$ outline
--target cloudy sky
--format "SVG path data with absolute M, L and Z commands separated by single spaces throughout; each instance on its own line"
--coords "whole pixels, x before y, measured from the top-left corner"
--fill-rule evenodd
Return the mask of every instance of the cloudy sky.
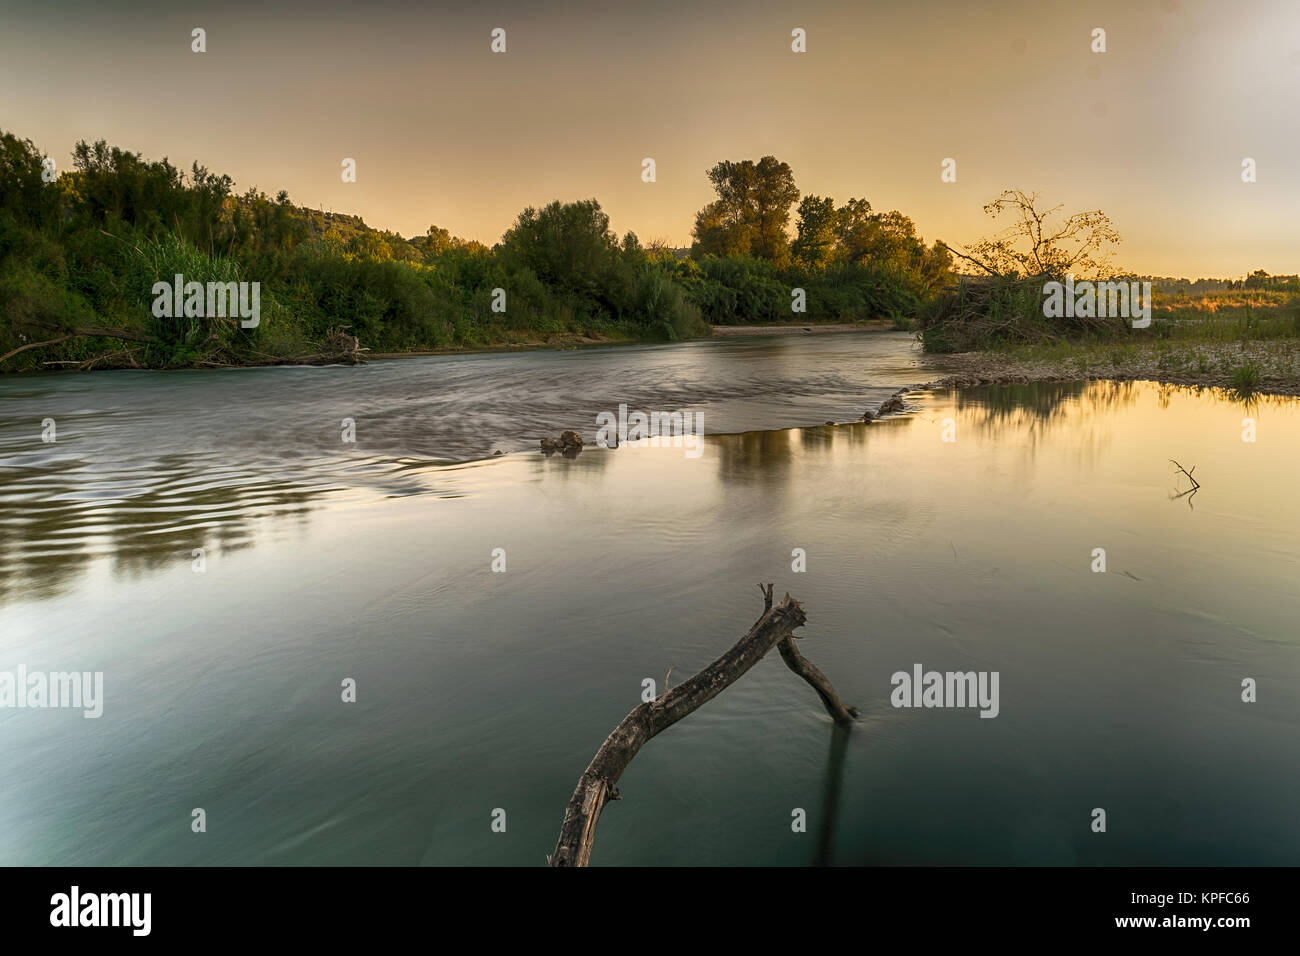
M 32 139 L 64 168 L 77 139 L 99 139 L 188 167 L 193 160 L 269 192 L 285 188 L 298 204 L 361 215 L 369 224 L 414 236 L 434 222 L 458 235 L 494 242 L 524 205 L 596 197 L 616 230 L 688 245 L 694 213 L 713 196 L 704 171 L 716 161 L 775 155 L 791 165 L 803 193 L 868 198 L 876 209 L 908 213 L 926 239 L 962 243 L 992 231 L 980 207 L 1008 186 L 1039 191 L 1048 205 L 1105 210 L 1124 238 L 1118 262 L 1136 272 L 1197 277 L 1300 271 L 1300 4 L 1292 0 L 1190 0 L 802 2 L 405 2 L 325 3 L 0 0 L 0 127 Z M 347 156 L 357 161 L 357 183 L 342 183 L 339 164 Z M 190 52 L 193 28 L 206 29 L 207 53 Z M 506 29 L 507 53 L 491 52 L 491 30 Z M 956 183 L 940 182 L 940 163 L 956 159 Z M 790 51 L 794 28 L 807 31 L 807 53 Z M 1242 160 L 1256 160 L 1257 183 L 1242 183 Z M 1107 52 L 1092 53 L 1092 30 L 1105 28 Z M 656 160 L 657 182 L 641 182 L 644 157 Z

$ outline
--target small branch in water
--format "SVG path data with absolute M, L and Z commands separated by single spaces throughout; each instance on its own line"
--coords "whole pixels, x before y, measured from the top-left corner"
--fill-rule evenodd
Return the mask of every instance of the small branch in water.
M 1173 501 L 1188 495 L 1188 500 L 1189 508 L 1192 507 L 1192 498 L 1201 487 L 1199 482 L 1194 478 L 1193 473 L 1196 466 L 1194 465 L 1190 471 L 1184 468 L 1176 460 L 1170 459 L 1170 462 L 1174 464 L 1178 470 L 1188 477 L 1194 487 L 1173 496 Z
M 1184 468 L 1176 460 L 1170 459 L 1171 463 L 1175 464 L 1177 469 L 1187 476 L 1192 482 L 1195 487 L 1191 490 L 1199 489 L 1200 485 L 1193 476 L 1192 472 L 1194 472 L 1196 466 L 1194 465 L 1190 471 Z

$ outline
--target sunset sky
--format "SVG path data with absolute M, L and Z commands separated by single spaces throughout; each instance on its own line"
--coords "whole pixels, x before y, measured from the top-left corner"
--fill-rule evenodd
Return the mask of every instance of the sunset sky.
M 368 224 L 412 236 L 435 224 L 492 244 L 525 205 L 596 197 L 616 230 L 687 246 L 695 212 L 713 197 L 704 171 L 719 160 L 776 156 L 792 165 L 799 190 L 904 211 L 927 241 L 969 242 L 993 230 L 980 207 L 1007 187 L 1038 190 L 1048 205 L 1104 209 L 1124 239 L 1117 262 L 1140 273 L 1197 277 L 1300 271 L 1300 4 L 1292 0 L 1126 0 L 1074 3 L 901 0 L 897 2 L 414 3 L 219 3 L 0 2 L 0 127 L 32 139 L 66 169 L 75 141 L 99 139 L 189 168 L 192 160 L 272 193 L 284 187 L 298 204 L 361 215 Z M 489 51 L 494 26 L 508 31 L 505 55 Z M 342 158 L 357 159 L 357 183 L 340 182 Z M 207 30 L 207 53 L 190 52 L 193 27 Z M 944 157 L 957 160 L 957 183 L 939 181 Z M 642 157 L 657 160 L 657 182 L 641 182 Z M 808 52 L 791 52 L 791 30 L 806 29 Z M 1090 52 L 1094 27 L 1106 29 L 1107 53 Z M 1240 181 L 1244 157 L 1256 159 L 1258 182 Z

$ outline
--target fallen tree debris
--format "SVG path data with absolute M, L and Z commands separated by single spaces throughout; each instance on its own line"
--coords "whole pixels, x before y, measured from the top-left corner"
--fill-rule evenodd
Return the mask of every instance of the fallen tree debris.
M 634 757 L 649 740 L 717 696 L 776 646 L 789 669 L 805 679 L 817 692 L 830 716 L 838 724 L 849 725 L 859 712 L 843 704 L 827 678 L 795 649 L 793 631 L 807 621 L 802 605 L 787 594 L 782 602 L 773 607 L 773 584 L 759 585 L 764 597 L 764 612 L 746 634 L 728 651 L 691 679 L 632 710 L 607 738 L 579 780 L 566 811 L 556 850 L 547 860 L 552 867 L 587 866 L 602 809 L 611 800 L 622 798 L 615 786 Z

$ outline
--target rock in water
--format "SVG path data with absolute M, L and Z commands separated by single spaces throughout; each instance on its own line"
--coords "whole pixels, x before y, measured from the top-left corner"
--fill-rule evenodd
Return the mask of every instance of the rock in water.
M 886 400 L 879 409 L 878 416 L 905 411 L 905 406 L 903 400 L 899 396 L 895 395 Z
M 564 430 L 558 439 L 547 436 L 542 438 L 540 442 L 542 453 L 549 455 L 558 451 L 562 453 L 567 457 L 573 457 L 582 450 L 584 443 L 582 437 L 574 430 Z

